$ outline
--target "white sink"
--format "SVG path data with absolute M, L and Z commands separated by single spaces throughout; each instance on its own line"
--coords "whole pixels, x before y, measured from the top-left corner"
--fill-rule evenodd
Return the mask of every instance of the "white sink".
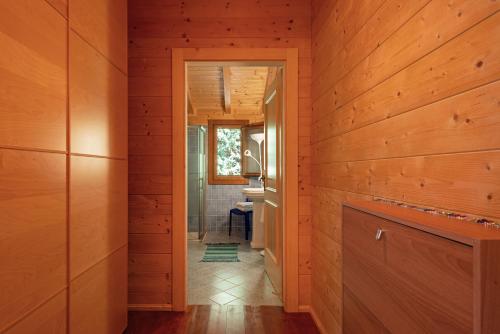
M 247 198 L 251 199 L 253 203 L 252 214 L 252 236 L 251 247 L 254 248 L 260 249 L 264 248 L 264 209 L 263 211 L 264 203 L 264 188 L 245 188 L 241 191 Z
M 264 188 L 244 188 L 242 191 L 243 194 L 247 197 L 253 200 L 263 199 L 264 193 Z

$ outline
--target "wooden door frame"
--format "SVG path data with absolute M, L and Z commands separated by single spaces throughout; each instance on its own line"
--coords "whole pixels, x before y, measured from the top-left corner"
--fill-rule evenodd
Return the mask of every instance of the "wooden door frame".
M 173 166 L 172 261 L 172 309 L 178 311 L 185 311 L 187 307 L 187 177 L 187 163 L 186 154 L 187 140 L 186 131 L 187 127 L 186 96 L 186 62 L 193 61 L 205 61 L 282 62 L 285 70 L 284 81 L 285 111 L 283 129 L 284 134 L 283 189 L 284 196 L 283 215 L 284 228 L 283 245 L 283 300 L 285 311 L 290 312 L 298 312 L 299 287 L 298 220 L 298 49 L 294 48 L 173 48 L 172 53 L 172 98 L 173 152 L 172 162 Z

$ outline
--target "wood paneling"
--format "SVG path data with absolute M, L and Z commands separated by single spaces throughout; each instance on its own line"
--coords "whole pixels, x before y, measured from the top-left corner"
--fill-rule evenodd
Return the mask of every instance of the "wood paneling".
M 79 35 L 107 58 L 113 64 L 120 69 L 123 73 L 127 73 L 127 1 L 123 0 L 72 0 L 69 9 L 69 23 L 71 28 Z
M 0 145 L 5 146 L 39 149 L 65 151 L 66 147 L 67 60 L 66 53 L 67 49 L 66 22 L 46 1 L 3 1 L 0 5 L 0 44 L 2 51 L 0 55 Z
M 459 221 L 440 214 L 431 214 L 378 201 L 349 200 L 343 204 L 344 253 L 343 257 L 344 271 L 343 279 L 344 290 L 347 286 L 359 297 L 359 301 L 392 332 L 419 332 L 426 331 L 437 332 L 446 331 L 470 333 L 473 327 L 475 333 L 489 333 L 498 332 L 499 324 L 498 320 L 500 296 L 496 282 L 500 273 L 496 260 L 500 242 L 500 229 L 467 221 Z M 376 283 L 369 284 L 369 289 L 363 289 L 363 281 L 375 279 Z M 384 232 L 379 238 L 372 238 L 378 227 Z M 416 313 L 414 311 L 427 303 L 433 306 Z M 385 304 L 378 307 L 371 307 L 380 300 L 386 300 Z M 417 320 L 421 315 L 430 312 L 423 321 Z M 396 301 L 405 294 L 404 303 Z M 351 319 L 357 322 L 363 322 L 362 318 Z M 389 282 L 381 286 L 376 282 Z M 411 310 L 402 305 L 412 305 Z M 408 319 L 398 324 L 398 319 Z M 401 312 L 405 315 L 391 316 Z M 370 267 L 369 271 L 361 269 Z
M 127 161 L 80 156 L 71 156 L 70 189 L 70 225 L 71 278 L 75 277 L 127 243 Z
M 343 240 L 343 287 L 360 299 L 359 303 L 367 308 L 368 316 L 363 315 L 356 319 L 342 318 L 347 322 L 364 321 L 374 315 L 392 333 L 402 332 L 417 333 L 423 331 L 436 332 L 471 333 L 473 323 L 473 249 L 468 245 L 445 238 L 352 209 L 344 207 Z M 381 239 L 376 241 L 377 228 L 385 231 Z
M 129 117 L 144 117 L 148 116 L 165 117 L 171 117 L 171 97 L 129 97 Z M 171 66 L 170 62 L 168 66 Z
M 79 276 L 72 282 L 70 292 L 70 305 L 71 309 L 70 318 L 70 327 L 72 333 L 122 333 L 125 329 L 127 325 L 127 247 L 124 246 L 90 269 Z
M 168 117 L 149 117 L 130 118 L 129 135 L 148 136 L 171 136 L 172 132 L 171 123 L 171 119 Z
M 172 175 L 148 174 L 129 174 L 129 194 L 172 194 Z
M 137 234 L 131 233 L 133 234 L 129 234 L 129 245 L 131 253 L 148 254 L 170 254 L 172 251 L 172 241 L 170 233 L 143 233 Z
M 171 97 L 171 82 L 170 77 L 150 77 L 143 76 L 139 77 L 129 77 L 129 97 Z
M 155 21 L 150 18 L 137 20 L 132 16 L 129 23 L 129 34 L 132 38 L 145 36 L 150 37 L 179 36 L 194 37 L 203 38 L 208 36 L 218 38 L 222 38 L 230 36 L 242 38 L 277 35 L 285 37 L 305 37 L 309 32 L 309 17 L 305 15 L 301 15 L 291 19 L 282 15 L 278 17 L 274 17 L 272 23 L 267 17 L 247 17 L 243 18 L 227 17 L 222 20 L 214 20 L 214 17 L 218 17 L 217 13 L 213 13 L 213 17 L 186 18 L 182 16 L 174 17 L 158 18 Z
M 334 82 L 345 75 L 351 68 L 369 55 L 371 51 L 384 41 L 389 36 L 426 4 L 430 1 L 428 0 L 421 0 L 408 2 L 403 0 L 390 0 L 384 2 L 377 10 L 365 23 L 356 35 L 346 43 L 343 49 L 339 50 L 335 58 L 339 60 L 339 63 L 330 62 L 327 66 L 315 79 L 312 86 L 314 99 L 325 93 L 325 90 L 329 89 L 328 82 Z M 350 24 L 350 16 L 347 19 Z
M 167 234 L 170 233 L 171 225 L 171 220 L 172 218 L 170 214 L 166 214 L 146 213 L 141 209 L 135 211 L 131 209 L 131 213 L 129 215 L 129 233 L 163 233 Z
M 129 154 L 135 156 L 156 156 L 160 155 L 171 156 L 172 154 L 172 136 L 157 136 L 147 135 L 145 136 L 129 136 Z
M 127 77 L 112 65 L 91 46 L 71 30 L 69 47 L 70 57 L 70 69 L 69 84 L 70 88 L 71 152 L 121 158 L 127 158 Z
M 128 77 L 139 77 L 143 76 L 156 77 L 171 77 L 171 60 L 168 58 L 129 58 L 128 63 Z
M 336 132 L 341 133 L 409 111 L 497 80 L 500 73 L 500 51 L 491 46 L 498 44 L 500 27 L 500 13 L 488 18 L 435 51 L 429 54 L 355 99 L 339 108 L 335 112 L 336 118 L 328 121 L 335 123 Z M 492 34 L 492 39 L 485 40 L 481 37 L 488 32 Z M 444 63 L 442 59 L 449 58 L 450 54 L 454 56 Z
M 34 152 L 4 149 L 0 149 L 0 211 L 3 217 L 2 224 L 3 231 L 0 246 L 2 265 L 0 269 L 0 286 L 2 290 L 0 297 L 0 331 L 11 323 L 21 318 L 60 291 L 66 286 L 66 244 L 67 240 L 66 229 L 66 160 L 64 154 Z
M 472 2 L 465 0 L 449 3 L 438 1 L 432 1 L 414 16 L 398 30 L 393 32 L 386 41 L 377 40 L 381 45 L 377 48 L 367 48 L 361 44 L 358 49 L 361 53 L 373 50 L 359 65 L 354 67 L 357 63 L 346 60 L 343 71 L 337 71 L 337 79 L 344 75 L 343 79 L 339 81 L 325 93 L 321 101 L 324 101 L 336 92 L 338 97 L 334 100 L 337 106 L 357 96 L 373 87 L 378 83 L 411 64 L 415 60 L 438 48 L 498 9 L 498 3 L 487 1 Z M 418 39 L 419 43 L 408 43 L 408 35 L 415 35 L 415 39 Z M 323 88 L 328 88 L 328 82 L 325 77 Z M 375 22 L 372 27 L 379 27 Z M 352 50 L 351 54 L 357 53 L 356 50 Z M 396 22 L 400 18 L 394 18 Z M 325 111 L 329 111 L 328 107 Z
M 171 257 L 167 254 L 130 254 L 128 263 L 129 265 L 129 271 L 133 273 L 139 272 L 156 273 L 171 273 Z
M 228 2 L 224 0 L 187 2 L 179 0 L 153 1 L 131 0 L 129 4 L 129 55 L 130 59 L 129 98 L 130 130 L 139 131 L 129 137 L 130 171 L 130 226 L 136 225 L 151 231 L 171 212 L 171 201 L 171 188 L 162 182 L 171 175 L 172 136 L 149 132 L 143 125 L 153 119 L 139 119 L 139 117 L 155 117 L 171 120 L 171 93 L 172 81 L 170 72 L 172 48 L 299 48 L 299 83 L 300 89 L 299 112 L 304 121 L 300 126 L 301 144 L 298 158 L 305 163 L 298 169 L 301 176 L 300 192 L 305 201 L 301 208 L 304 212 L 303 225 L 311 224 L 307 199 L 310 195 L 310 170 L 305 157 L 310 155 L 310 120 L 311 112 L 310 89 L 311 79 L 310 1 L 306 0 L 294 1 L 268 1 L 251 2 L 240 0 Z M 129 302 L 136 304 L 167 304 L 165 296 L 152 293 L 131 293 Z M 305 284 L 301 293 L 301 300 L 308 301 L 309 285 Z M 304 264 L 308 260 L 306 251 L 303 255 Z M 310 276 L 304 274 L 304 281 Z M 159 238 L 152 233 L 151 238 Z
M 294 47 L 299 48 L 299 57 L 304 58 L 304 62 L 309 62 L 311 55 L 311 47 L 309 38 L 304 37 L 300 38 L 291 38 L 265 36 L 250 38 L 227 37 L 221 38 L 213 38 L 209 37 L 199 38 L 188 38 L 186 34 L 186 37 L 179 36 L 167 37 L 147 37 L 147 36 L 131 38 L 129 42 L 129 57 L 158 57 L 171 58 L 172 48 L 187 48 L 191 47 L 208 48 L 220 47 L 229 48 L 281 48 Z
M 172 160 L 172 156 L 152 155 L 139 155 L 135 156 L 129 156 L 129 174 L 164 174 L 171 175 L 172 169 L 171 164 Z
M 8 334 L 37 334 L 42 333 L 63 334 L 67 333 L 67 314 L 68 310 L 67 303 L 67 290 L 63 290 L 49 300 L 12 327 L 3 333 Z
M 332 136 L 333 128 L 322 122 L 315 124 L 315 137 L 328 137 L 328 139 L 318 142 L 314 147 L 315 153 L 321 163 L 362 160 L 454 152 L 474 151 L 479 149 L 494 149 L 499 147 L 500 133 L 500 97 L 494 93 L 500 90 L 500 82 L 497 81 L 418 109 L 405 113 L 382 122 L 377 122 L 349 132 L 344 135 Z M 428 141 L 427 145 L 420 145 L 424 141 Z
M 155 307 L 164 307 L 168 309 L 172 302 L 172 298 L 171 291 L 166 293 L 164 292 L 135 292 L 129 291 L 128 295 L 128 299 L 129 307 L 133 308 L 138 307 L 142 312 L 145 309 L 152 307 L 151 304 Z
M 500 74 L 499 38 L 500 7 L 497 2 L 460 0 L 452 3 L 438 0 L 405 2 L 396 0 L 378 1 L 346 1 L 312 0 L 312 101 L 303 99 L 304 105 L 313 104 L 311 146 L 312 218 L 311 245 L 317 256 L 312 259 L 312 308 L 315 318 L 328 333 L 340 333 L 342 321 L 341 264 L 341 204 L 343 200 L 378 196 L 450 210 L 499 218 L 496 200 L 500 191 L 498 160 L 499 99 L 498 95 Z
M 58 12 L 66 18 L 67 18 L 68 4 L 68 0 L 46 0 L 49 4 L 53 6 Z
M 67 319 L 85 327 L 82 332 L 122 332 L 126 323 L 126 267 L 126 247 L 122 252 L 123 261 L 114 267 L 111 274 L 107 273 L 108 254 L 127 244 L 127 80 L 126 1 L 71 1 L 71 15 L 73 31 L 68 27 L 68 0 L 20 0 L 0 3 L 0 147 L 0 211 L 2 215 L 3 232 L 0 243 L 1 258 L 0 281 L 0 333 L 72 333 L 81 329 L 67 324 Z M 97 291 L 84 286 L 88 274 L 98 283 L 107 280 Z M 115 309 L 107 312 L 97 308 L 110 302 Z M 85 321 L 87 315 L 95 315 L 94 310 L 98 313 L 98 321 Z M 73 277 L 83 272 L 74 282 L 71 278 L 70 262 L 73 266 Z M 120 323 L 119 328 L 105 327 L 107 323 Z M 68 295 L 76 289 L 75 299 Z M 99 155 L 107 158 L 96 158 L 91 155 Z M 66 303 L 72 298 L 71 308 Z M 74 156 L 80 152 L 87 156 Z
M 191 113 L 188 112 L 188 124 L 206 124 L 205 119 L 244 119 L 251 118 L 257 121 L 263 121 L 263 110 L 262 108 L 266 83 L 268 75 L 268 67 L 260 66 L 232 66 L 210 65 L 196 63 L 188 65 L 187 72 L 187 79 L 189 102 L 192 109 Z
M 72 0 L 69 7 L 70 43 L 69 47 L 70 137 L 70 194 L 69 221 L 70 231 L 70 329 L 71 333 L 121 333 L 126 326 L 127 294 L 128 191 L 127 184 L 128 167 L 127 118 L 128 113 L 127 68 L 127 5 L 125 0 L 88 1 Z
M 128 278 L 129 285 L 128 286 L 129 291 L 133 293 L 170 293 L 171 289 L 171 273 L 156 273 L 152 272 L 138 273 L 131 272 Z

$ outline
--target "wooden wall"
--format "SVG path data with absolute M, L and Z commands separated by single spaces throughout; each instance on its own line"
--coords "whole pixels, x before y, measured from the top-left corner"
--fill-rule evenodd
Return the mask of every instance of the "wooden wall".
M 129 246 L 130 250 L 129 267 L 129 305 L 159 305 L 168 306 L 171 302 L 171 270 L 172 155 L 171 102 L 171 49 L 178 47 L 258 47 L 299 48 L 300 146 L 300 181 L 300 305 L 309 305 L 310 269 L 310 147 L 311 101 L 310 97 L 311 73 L 310 34 L 310 2 L 306 0 L 300 1 L 263 0 L 259 1 L 235 0 L 204 0 L 194 1 L 170 0 L 129 0 L 129 7 Z
M 367 198 L 378 196 L 402 201 L 496 218 L 500 218 L 500 40 L 500 2 L 487 0 L 466 1 L 424 0 L 407 1 L 389 0 L 352 0 L 348 1 L 314 0 L 312 8 L 312 97 L 313 111 L 312 138 L 313 212 L 312 245 L 315 255 L 312 265 L 312 312 L 328 333 L 339 333 L 341 328 L 341 201 L 351 198 Z
M 78 0 L 20 0 L 0 2 L 0 137 L 0 206 L 2 230 L 0 240 L 0 333 L 121 333 L 126 326 L 127 294 L 127 60 L 126 1 Z

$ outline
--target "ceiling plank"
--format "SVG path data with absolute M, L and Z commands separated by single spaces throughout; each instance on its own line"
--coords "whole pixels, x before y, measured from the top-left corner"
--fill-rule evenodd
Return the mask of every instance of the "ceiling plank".
M 224 65 L 223 70 L 223 79 L 224 93 L 225 113 L 227 114 L 231 114 L 231 72 L 230 67 Z

